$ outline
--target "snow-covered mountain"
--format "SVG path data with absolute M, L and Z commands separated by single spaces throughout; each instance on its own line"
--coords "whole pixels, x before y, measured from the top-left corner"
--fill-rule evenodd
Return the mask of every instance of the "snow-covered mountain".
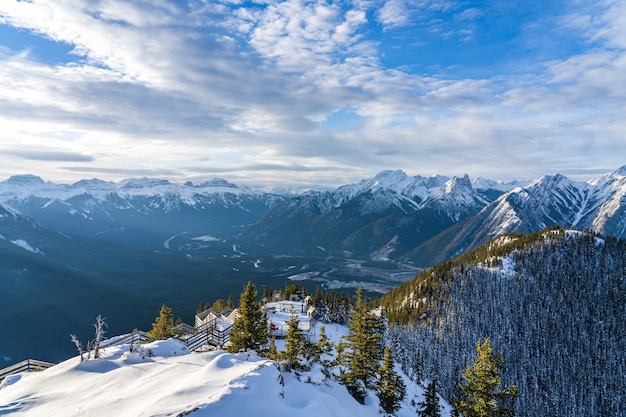
M 79 181 L 71 185 L 60 185 L 44 181 L 39 177 L 31 175 L 21 175 L 12 177 L 0 183 L 0 203 L 28 216 L 45 225 L 67 233 L 75 233 L 144 248 L 162 248 L 165 240 L 176 234 L 188 232 L 210 235 L 239 232 L 241 228 L 258 220 L 270 207 L 284 200 L 283 196 L 238 187 L 222 179 L 216 179 L 200 184 L 187 183 L 176 184 L 166 180 L 146 178 L 125 180 L 118 183 L 104 181 L 96 179 Z
M 490 202 L 473 187 L 468 176 L 449 178 L 441 176 L 427 177 L 417 176 L 411 177 L 399 170 L 381 172 L 373 178 L 340 187 L 333 191 L 309 192 L 276 205 L 255 225 L 242 234 L 242 238 L 249 242 L 283 251 L 323 251 L 334 250 L 357 256 L 385 259 L 390 253 L 408 250 L 469 215 L 477 211 Z
M 518 187 L 504 194 L 475 214 L 460 222 L 420 247 L 411 255 L 432 265 L 466 251 L 502 234 L 519 232 L 524 233 L 538 231 L 550 226 L 557 225 L 582 229 L 591 229 L 598 233 L 626 238 L 626 165 L 617 170 L 595 178 L 587 182 L 575 182 L 559 174 L 542 177 L 524 187 Z

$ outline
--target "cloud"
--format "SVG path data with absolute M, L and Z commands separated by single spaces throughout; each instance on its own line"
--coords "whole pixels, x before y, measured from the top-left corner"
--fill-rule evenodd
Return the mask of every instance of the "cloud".
M 12 156 L 27 160 L 40 161 L 53 161 L 76 162 L 91 162 L 95 160 L 92 156 L 72 152 L 52 151 L 20 150 L 14 150 L 0 149 L 0 153 L 3 154 Z
M 16 29 L 71 46 L 73 52 L 57 65 L 42 61 L 26 47 L 0 47 L 0 122 L 3 145 L 15 157 L 41 161 L 40 168 L 70 174 L 195 176 L 219 171 L 248 181 L 299 181 L 345 179 L 357 180 L 386 168 L 416 169 L 431 174 L 471 168 L 515 175 L 541 171 L 538 165 L 581 171 L 596 169 L 597 165 L 620 166 L 620 142 L 626 127 L 622 117 L 626 102 L 626 6 L 616 1 L 571 4 L 566 15 L 530 17 L 518 27 L 532 28 L 517 45 L 539 45 L 546 40 L 576 45 L 564 52 L 555 48 L 542 50 L 541 61 L 527 55 L 512 60 L 524 51 L 505 51 L 494 66 L 479 63 L 492 58 L 487 46 L 475 60 L 472 47 L 482 40 L 479 24 L 512 10 L 478 9 L 462 2 L 437 0 L 366 0 L 342 2 L 295 0 L 187 2 L 102 0 L 14 1 L 0 1 L 0 21 Z M 386 42 L 407 38 L 425 51 L 444 38 L 446 54 L 474 60 L 424 66 L 417 55 L 409 66 L 401 53 L 396 64 L 386 54 Z M 62 160 L 98 164 L 59 167 Z M 20 166 L 5 164 L 6 175 Z M 477 69 L 471 73 L 462 72 L 470 64 Z M 596 158 L 593 167 L 583 157 Z M 585 145 L 591 151 L 579 154 Z
M 170 177 L 176 177 L 180 176 L 180 172 L 173 170 L 165 169 L 161 168 L 157 169 L 145 169 L 123 168 L 117 168 L 93 166 L 86 167 L 80 166 L 65 166 L 60 169 L 71 172 L 80 173 L 81 175 L 86 173 L 98 175 L 105 174 L 113 174 L 117 177 L 123 178 L 146 177 L 161 177 L 165 176 Z

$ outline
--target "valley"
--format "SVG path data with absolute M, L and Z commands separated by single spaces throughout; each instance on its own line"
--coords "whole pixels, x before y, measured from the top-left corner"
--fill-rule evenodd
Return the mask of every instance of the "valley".
M 188 323 L 192 323 L 196 309 L 202 301 L 211 302 L 232 296 L 235 303 L 246 282 L 251 281 L 262 291 L 266 286 L 273 289 L 284 288 L 286 282 L 298 283 L 312 292 L 319 285 L 325 292 L 334 290 L 351 294 L 358 285 L 362 285 L 366 293 L 372 297 L 377 297 L 420 272 L 410 265 L 333 257 L 315 257 L 245 253 L 234 245 L 221 241 L 194 251 L 176 252 L 177 248 L 149 253 L 126 249 L 124 254 L 109 252 L 113 265 L 89 257 L 82 262 L 76 260 L 65 268 L 42 265 L 34 254 L 22 260 L 16 258 L 8 270 L 6 263 L 0 269 L 3 278 L 3 290 L 0 295 L 0 368 L 30 358 L 58 362 L 75 354 L 75 350 L 69 339 L 69 334 L 75 334 L 84 341 L 93 338 L 93 322 L 98 313 L 107 319 L 108 334 L 123 334 L 136 328 L 148 331 L 162 304 L 171 307 L 175 315 Z
M 110 335 L 149 328 L 162 304 L 168 306 L 184 321 L 190 323 L 199 304 L 233 296 L 235 303 L 245 283 L 252 281 L 259 288 L 283 288 L 286 282 L 298 283 L 313 292 L 317 287 L 351 293 L 360 284 L 369 297 L 378 297 L 417 275 L 424 269 L 463 253 L 505 233 L 529 233 L 555 224 L 590 229 L 624 238 L 626 181 L 626 166 L 581 184 L 560 176 L 545 176 L 526 185 L 518 181 L 504 183 L 483 179 L 472 181 L 467 177 L 411 177 L 400 171 L 383 171 L 375 177 L 329 190 L 312 190 L 299 194 L 276 194 L 237 186 L 219 178 L 199 184 L 175 184 L 166 180 L 145 178 L 127 180 L 117 183 L 89 179 L 70 185 L 53 184 L 33 175 L 16 176 L 0 182 L 0 318 L 0 366 L 31 358 L 55 362 L 75 354 L 68 335 L 74 333 L 85 341 L 92 336 L 92 323 L 99 313 L 107 319 Z

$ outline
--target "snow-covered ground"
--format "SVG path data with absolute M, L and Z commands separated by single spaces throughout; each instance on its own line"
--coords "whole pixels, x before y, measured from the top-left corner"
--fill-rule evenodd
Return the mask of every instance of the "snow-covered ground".
M 232 354 L 222 350 L 192 354 L 181 342 L 172 339 L 143 345 L 131 353 L 128 345 L 107 348 L 101 358 L 82 361 L 77 356 L 42 372 L 17 374 L 7 377 L 0 386 L 0 416 L 87 416 L 91 417 L 138 416 L 242 416 L 293 417 L 345 416 L 380 417 L 377 396 L 370 391 L 365 405 L 358 404 L 349 394 L 346 389 L 332 378 L 325 377 L 320 368 L 314 366 L 310 372 L 282 372 L 273 361 L 260 357 L 255 352 Z M 398 417 L 416 416 L 415 406 L 410 403 L 422 400 L 423 390 L 405 378 L 407 393 Z M 346 332 L 345 326 L 327 325 L 327 335 L 336 341 Z M 450 411 L 446 405 L 443 415 L 448 416 Z

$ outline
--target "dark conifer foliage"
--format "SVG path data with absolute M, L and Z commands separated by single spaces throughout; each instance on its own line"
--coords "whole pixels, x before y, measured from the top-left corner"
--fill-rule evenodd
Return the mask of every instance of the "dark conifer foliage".
M 174 328 L 174 317 L 171 308 L 163 305 L 160 310 L 159 314 L 156 318 L 152 325 L 152 329 L 146 333 L 148 337 L 157 340 L 165 340 L 171 337 L 177 336 L 178 332 Z
M 563 416 L 626 416 L 626 241 L 610 237 L 601 238 L 592 233 L 552 229 L 527 235 L 511 235 L 498 238 L 477 249 L 425 272 L 383 297 L 382 303 L 392 324 L 390 332 L 396 358 L 414 380 L 438 378 L 442 396 L 450 400 L 463 398 L 459 388 L 462 374 L 474 356 L 476 340 L 488 338 L 495 351 L 502 352 L 506 366 L 502 373 L 503 386 L 517 385 L 519 394 L 513 406 L 516 415 L 524 417 Z
M 287 369 L 296 369 L 301 366 L 299 356 L 304 353 L 304 345 L 305 341 L 302 332 L 299 327 L 299 322 L 295 313 L 293 313 L 289 321 L 287 322 L 288 326 L 285 342 L 285 350 L 283 353 L 284 362 Z
M 229 334 L 230 343 L 227 348 L 232 352 L 246 351 L 250 349 L 259 351 L 263 348 L 267 346 L 269 335 L 267 317 L 257 300 L 258 291 L 252 282 L 248 282 L 240 298 L 238 310 L 238 316 L 235 320 Z
M 346 348 L 342 355 L 342 363 L 348 370 L 341 375 L 342 382 L 354 398 L 363 404 L 365 397 L 365 390 L 375 388 L 376 378 L 383 352 L 382 338 L 383 324 L 381 318 L 372 313 L 362 295 L 362 290 L 360 286 L 355 293 L 355 304 L 351 312 L 348 333 L 345 337 Z
M 385 350 L 383 360 L 379 372 L 379 380 L 377 388 L 377 393 L 380 403 L 380 409 L 390 416 L 400 409 L 401 401 L 406 397 L 406 386 L 401 376 L 396 373 L 394 367 L 395 362 L 393 358 L 391 346 L 389 344 Z
M 423 402 L 418 403 L 417 415 L 420 417 L 441 417 L 441 408 L 439 403 L 439 399 L 437 393 L 437 379 L 435 378 L 430 381 L 426 389 Z
M 504 389 L 499 389 L 501 382 L 501 373 L 504 366 L 504 362 L 500 355 L 494 353 L 488 338 L 477 342 L 477 354 L 473 366 L 467 367 L 463 377 L 464 381 L 461 387 L 466 399 L 460 400 L 456 406 L 464 417 L 514 417 L 514 411 L 509 406 L 517 395 L 517 387 L 513 385 Z

